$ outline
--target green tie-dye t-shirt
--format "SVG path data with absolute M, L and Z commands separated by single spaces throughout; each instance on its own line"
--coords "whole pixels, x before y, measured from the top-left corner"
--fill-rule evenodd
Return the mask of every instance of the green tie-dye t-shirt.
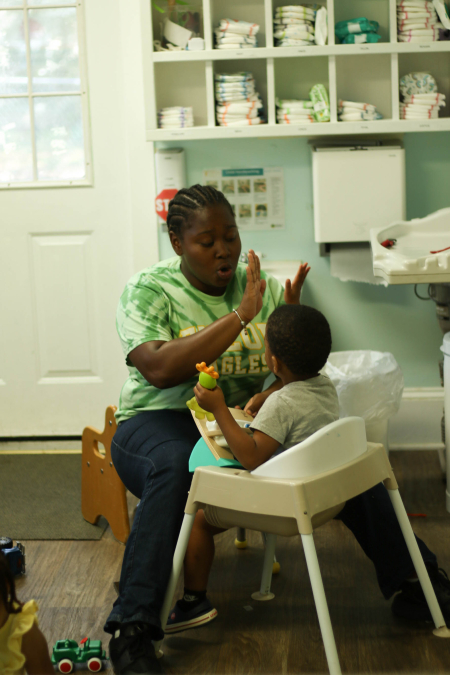
M 116 416 L 118 423 L 143 411 L 163 409 L 186 410 L 186 401 L 193 397 L 193 388 L 199 379 L 196 375 L 179 385 L 165 389 L 159 389 L 150 384 L 129 361 L 128 354 L 139 345 L 149 341 L 166 341 L 183 338 L 199 331 L 239 306 L 246 286 L 246 266 L 240 263 L 223 296 L 211 296 L 198 291 L 189 283 L 180 270 L 181 258 L 175 257 L 161 262 L 138 273 L 131 278 L 121 296 L 117 312 L 117 328 L 129 371 L 129 376 L 122 390 Z M 276 307 L 283 303 L 283 286 L 275 279 L 262 271 L 261 276 L 267 280 L 262 310 L 247 327 L 247 335 L 243 330 L 233 343 L 214 364 L 219 374 L 219 385 L 222 389 L 228 406 L 243 405 L 256 393 L 261 390 L 269 371 L 265 361 L 264 334 L 268 317 Z

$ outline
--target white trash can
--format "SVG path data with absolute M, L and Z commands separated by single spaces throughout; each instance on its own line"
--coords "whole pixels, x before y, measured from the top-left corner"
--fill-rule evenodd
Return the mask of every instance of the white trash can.
M 444 397 L 445 433 L 445 452 L 446 474 L 447 478 L 446 485 L 446 508 L 449 513 L 450 511 L 450 436 L 450 332 L 447 332 L 443 338 L 443 342 L 441 349 L 444 355 L 444 386 L 445 390 Z
M 393 355 L 387 352 L 380 352 L 368 350 L 332 352 L 323 371 L 331 379 L 337 390 L 340 408 L 340 417 L 359 416 L 365 420 L 367 437 L 368 441 L 382 443 L 388 453 L 388 421 L 399 409 L 403 391 L 404 381 L 402 372 Z

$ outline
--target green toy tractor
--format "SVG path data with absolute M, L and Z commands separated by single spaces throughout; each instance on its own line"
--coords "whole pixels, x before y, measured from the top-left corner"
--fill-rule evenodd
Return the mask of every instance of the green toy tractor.
M 76 641 L 71 639 L 59 640 L 54 644 L 51 660 L 53 664 L 57 664 L 58 668 L 61 673 L 71 673 L 76 663 L 87 663 L 88 669 L 92 672 L 99 672 L 103 667 L 102 659 L 107 658 L 104 650 L 102 650 L 102 643 L 98 640 L 91 641 L 90 638 L 85 638 L 81 641 L 79 647 Z

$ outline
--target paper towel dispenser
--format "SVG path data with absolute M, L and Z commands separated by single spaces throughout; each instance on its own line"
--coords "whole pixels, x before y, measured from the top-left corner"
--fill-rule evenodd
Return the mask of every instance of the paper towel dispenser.
M 321 244 L 321 255 L 327 252 L 326 245 L 339 242 L 370 242 L 370 229 L 384 227 L 395 221 L 406 219 L 405 170 L 404 149 L 399 145 L 384 145 L 379 141 L 357 145 L 344 145 L 313 146 L 313 186 L 315 241 Z

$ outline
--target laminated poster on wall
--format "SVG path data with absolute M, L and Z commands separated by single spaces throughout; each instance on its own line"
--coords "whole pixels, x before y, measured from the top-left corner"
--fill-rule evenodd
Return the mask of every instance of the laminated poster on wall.
M 283 229 L 285 220 L 284 211 L 284 186 L 283 169 L 278 167 L 271 167 L 267 168 L 231 169 L 220 169 L 204 170 L 203 175 L 203 181 L 204 185 L 210 185 L 223 192 L 234 210 L 237 226 L 242 230 L 260 230 Z

